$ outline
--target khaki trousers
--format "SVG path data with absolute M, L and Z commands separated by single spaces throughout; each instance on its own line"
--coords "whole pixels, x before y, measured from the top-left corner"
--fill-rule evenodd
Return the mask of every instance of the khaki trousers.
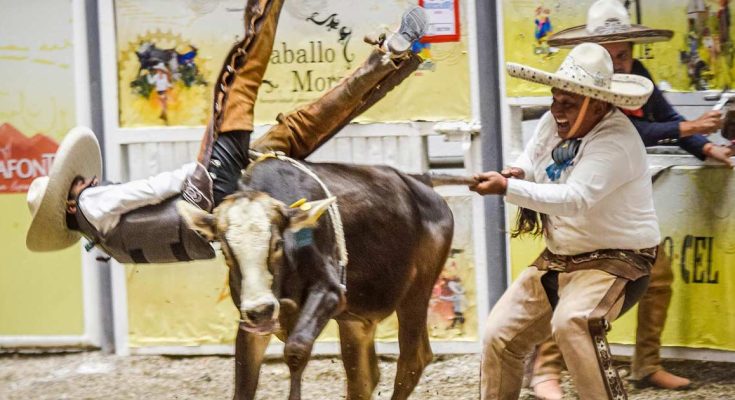
M 556 309 L 552 311 L 540 279 L 546 271 L 540 271 L 533 267 L 528 267 L 503 295 L 493 308 L 488 318 L 483 338 L 483 347 L 481 371 L 481 399 L 486 400 L 502 399 L 517 400 L 520 393 L 524 369 L 524 359 L 533 349 L 535 345 L 552 335 L 558 344 L 565 358 L 581 399 L 599 400 L 609 398 L 607 382 L 603 375 L 601 364 L 609 368 L 609 363 L 599 362 L 590 327 L 598 315 L 609 321 L 615 320 L 622 306 L 624 285 L 620 285 L 619 278 L 606 272 L 592 269 L 558 274 L 559 300 Z
M 672 294 L 671 286 L 673 281 L 673 275 L 670 257 L 665 252 L 663 248 L 659 246 L 657 258 L 652 268 L 648 288 L 639 301 L 638 306 L 635 351 L 631 366 L 632 378 L 636 380 L 642 379 L 662 369 L 660 355 L 661 344 L 660 339 L 665 323 L 668 309 Z M 564 363 L 562 356 L 552 338 L 548 337 L 539 347 L 534 361 L 533 376 L 530 381 L 531 386 L 553 379 L 560 379 Z

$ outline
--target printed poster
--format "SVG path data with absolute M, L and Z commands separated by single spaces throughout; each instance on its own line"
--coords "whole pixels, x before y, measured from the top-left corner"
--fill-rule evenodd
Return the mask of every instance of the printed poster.
M 32 180 L 48 173 L 60 140 L 75 123 L 74 55 L 72 45 L 72 1 L 41 0 L 30 2 L 0 0 L 0 72 L 0 141 L 0 253 L 0 335 L 81 335 L 84 331 L 83 314 L 81 264 L 79 248 L 75 246 L 61 252 L 45 253 L 32 253 L 25 248 L 25 237 L 31 218 L 26 202 L 26 192 Z
M 731 87 L 735 82 L 735 47 L 733 43 L 735 29 L 732 25 L 732 11 L 729 6 L 731 0 L 632 0 L 626 2 L 633 21 L 654 28 L 674 30 L 674 36 L 670 41 L 636 46 L 634 52 L 636 58 L 640 59 L 652 74 L 659 87 L 676 91 L 693 91 Z M 588 9 L 593 0 L 503 0 L 504 59 L 551 71 L 556 70 L 569 50 L 550 47 L 546 41 L 554 33 L 573 26 L 585 24 Z M 549 88 L 507 76 L 507 96 L 549 96 Z
M 118 59 L 120 122 L 121 127 L 167 126 L 204 126 L 210 115 L 213 85 L 229 48 L 242 36 L 243 1 L 225 0 L 192 0 L 184 2 L 173 0 L 117 0 L 115 5 Z M 367 0 L 358 2 L 334 0 L 287 1 L 283 6 L 269 66 L 256 103 L 256 123 L 273 123 L 278 113 L 285 113 L 316 99 L 357 68 L 373 49 L 362 41 L 368 32 L 382 32 L 397 28 L 403 11 L 419 0 Z M 454 35 L 450 43 L 417 43 L 414 49 L 426 60 L 415 73 L 380 102 L 359 118 L 359 122 L 460 119 L 468 119 L 470 115 L 469 67 L 467 53 L 467 34 L 459 29 L 464 17 L 466 4 L 455 1 L 444 2 L 426 1 L 439 17 L 432 26 L 437 33 Z
M 429 25 L 428 32 L 421 42 L 430 43 L 459 41 L 460 37 L 460 27 L 459 0 L 420 0 L 419 3 L 426 10 L 429 21 Z

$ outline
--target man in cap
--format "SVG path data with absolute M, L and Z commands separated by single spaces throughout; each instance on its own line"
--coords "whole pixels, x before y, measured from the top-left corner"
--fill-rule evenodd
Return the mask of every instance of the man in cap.
M 521 208 L 515 234 L 528 233 L 543 234 L 547 248 L 511 285 L 492 309 L 485 326 L 481 372 L 481 399 L 517 399 L 521 389 L 524 358 L 539 343 L 552 334 L 567 361 L 581 399 L 625 399 L 626 395 L 622 382 L 613 366 L 605 335 L 611 321 L 636 302 L 647 283 L 660 235 L 653 203 L 651 179 L 644 148 L 632 123 L 618 108 L 637 109 L 645 103 L 653 89 L 652 81 L 639 76 L 614 73 L 612 60 L 606 50 L 597 44 L 584 43 L 573 49 L 555 73 L 549 73 L 526 66 L 508 63 L 509 75 L 552 87 L 553 100 L 550 111 L 542 117 L 532 138 L 512 168 L 499 172 L 489 171 L 476 176 L 476 182 L 470 189 L 484 195 L 505 195 L 507 201 Z
M 283 0 L 247 0 L 245 10 L 245 36 L 228 54 L 215 84 L 213 114 L 202 141 L 198 162 L 143 180 L 117 185 L 97 186 L 102 164 L 99 146 L 91 130 L 80 128 L 73 129 L 62 142 L 48 177 L 39 178 L 32 183 L 28 193 L 28 202 L 33 218 L 25 241 L 31 251 L 52 251 L 71 246 L 83 236 L 121 262 L 171 262 L 213 258 L 214 253 L 208 243 L 185 225 L 176 210 L 175 203 L 179 196 L 208 212 L 237 189 L 242 170 L 249 164 L 250 135 L 253 129 L 253 108 L 270 56 Z M 399 30 L 391 35 L 377 35 L 365 39 L 376 47 L 366 61 L 351 74 L 317 100 L 286 115 L 279 115 L 277 124 L 252 145 L 259 151 L 278 151 L 297 159 L 304 159 L 359 114 L 366 110 L 417 69 L 421 61 L 409 48 L 426 32 L 427 24 L 425 12 L 419 7 L 412 7 L 403 16 Z
M 558 47 L 570 47 L 583 42 L 599 43 L 610 53 L 616 73 L 630 73 L 651 79 L 651 75 L 639 60 L 633 59 L 633 45 L 637 43 L 649 43 L 670 40 L 673 34 L 670 30 L 655 29 L 631 23 L 627 10 L 618 0 L 599 0 L 589 7 L 587 25 L 570 28 L 557 33 L 549 39 L 549 44 Z M 653 386 L 669 389 L 687 389 L 692 384 L 688 379 L 671 374 L 663 369 L 659 355 L 660 341 L 672 292 L 673 275 L 670 258 L 661 251 L 652 271 L 649 287 L 639 303 L 636 343 L 632 366 L 632 376 L 638 386 Z M 721 127 L 721 115 L 719 111 L 710 111 L 693 121 L 687 121 L 672 108 L 659 89 L 654 86 L 653 93 L 646 104 L 635 110 L 624 110 L 638 131 L 646 146 L 678 144 L 682 148 L 702 160 L 707 157 L 732 166 L 732 150 L 728 147 L 713 144 L 702 135 L 715 132 Z M 561 399 L 562 393 L 559 383 L 563 361 L 557 348 L 550 339 L 539 347 L 534 364 L 534 372 L 530 383 L 537 397 L 548 399 Z

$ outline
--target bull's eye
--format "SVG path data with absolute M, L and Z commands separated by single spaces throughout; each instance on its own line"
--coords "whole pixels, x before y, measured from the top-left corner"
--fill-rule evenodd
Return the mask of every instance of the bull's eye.
M 274 249 L 277 251 L 279 251 L 283 249 L 284 241 L 283 239 L 279 239 L 275 241 Z

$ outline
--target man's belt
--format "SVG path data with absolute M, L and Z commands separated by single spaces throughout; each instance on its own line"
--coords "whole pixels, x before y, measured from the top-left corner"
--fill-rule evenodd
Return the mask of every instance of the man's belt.
M 562 272 L 571 272 L 589 269 L 598 269 L 631 281 L 634 281 L 642 277 L 649 275 L 657 254 L 657 247 L 635 250 L 605 249 L 574 255 L 557 255 L 547 249 L 531 264 L 540 270 L 552 270 Z

